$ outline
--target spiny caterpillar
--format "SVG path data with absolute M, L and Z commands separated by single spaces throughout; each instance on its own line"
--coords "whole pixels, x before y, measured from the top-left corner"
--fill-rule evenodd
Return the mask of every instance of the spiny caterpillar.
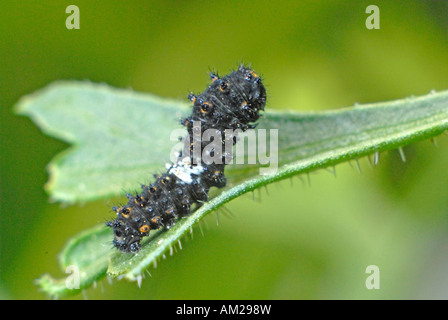
M 174 224 L 177 219 L 190 214 L 193 205 L 199 206 L 208 199 L 208 194 L 211 187 L 223 188 L 226 184 L 226 179 L 224 175 L 224 166 L 230 162 L 233 155 L 231 151 L 221 152 L 216 148 L 209 148 L 209 141 L 202 141 L 203 134 L 210 131 L 214 132 L 214 142 L 218 139 L 221 146 L 229 144 L 232 146 L 236 143 L 238 131 L 244 131 L 255 128 L 255 124 L 264 108 L 266 101 L 266 92 L 259 75 L 249 68 L 242 65 L 237 70 L 223 77 L 210 73 L 211 83 L 204 92 L 198 95 L 190 94 L 188 97 L 193 104 L 192 114 L 180 122 L 188 129 L 188 135 L 183 139 L 184 147 L 174 164 L 168 166 L 167 172 L 157 177 L 155 182 L 147 186 L 142 186 L 142 193 L 135 195 L 127 194 L 128 201 L 125 205 L 113 208 L 117 215 L 115 220 L 105 223 L 114 230 L 113 246 L 124 252 L 137 252 L 141 246 L 140 242 L 142 238 L 149 235 L 150 231 L 161 228 L 168 228 Z M 206 161 L 204 154 L 215 161 Z

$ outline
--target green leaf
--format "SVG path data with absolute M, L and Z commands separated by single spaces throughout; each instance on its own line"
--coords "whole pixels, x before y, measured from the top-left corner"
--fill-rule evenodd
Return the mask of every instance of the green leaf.
M 46 134 L 73 144 L 73 147 L 55 157 L 48 166 L 50 179 L 45 188 L 53 200 L 71 203 L 86 201 L 120 195 L 126 190 L 138 189 L 140 183 L 147 183 L 151 173 L 159 172 L 161 167 L 170 159 L 170 150 L 177 143 L 168 141 L 173 130 L 185 134 L 177 120 L 184 114 L 188 113 L 189 105 L 153 96 L 86 82 L 57 82 L 44 89 L 22 99 L 15 108 L 16 112 L 30 117 Z
M 105 277 L 110 257 L 115 252 L 111 244 L 112 230 L 103 225 L 99 225 L 80 233 L 75 237 L 69 240 L 60 255 L 59 260 L 59 264 L 62 271 L 68 273 L 67 279 L 56 279 L 46 274 L 36 281 L 43 291 L 53 297 L 62 297 L 79 293 L 82 290 L 89 287 L 99 279 Z M 79 283 L 73 282 L 78 275 Z
M 169 230 L 155 232 L 143 242 L 142 250 L 137 254 L 125 254 L 120 252 L 104 250 L 104 242 L 112 238 L 101 226 L 74 237 L 61 254 L 61 260 L 75 264 L 81 262 L 87 275 L 81 287 L 85 288 L 106 274 L 115 277 L 119 276 L 132 280 L 139 280 L 143 271 L 177 246 L 181 246 L 180 240 L 203 217 L 236 197 L 270 183 L 374 153 L 402 147 L 408 144 L 438 135 L 448 129 L 448 90 L 420 97 L 360 106 L 333 111 L 313 113 L 279 112 L 267 111 L 257 129 L 267 129 L 268 139 L 275 140 L 274 130 L 278 130 L 278 171 L 268 175 L 260 175 L 260 165 L 231 165 L 226 169 L 229 185 L 226 189 L 213 192 L 211 200 L 187 217 L 180 220 Z M 168 157 L 172 146 L 167 143 L 170 131 L 177 128 L 175 118 L 188 112 L 185 105 L 172 102 L 163 102 L 158 98 L 90 84 L 59 83 L 21 101 L 18 106 L 19 112 L 31 116 L 45 132 L 75 143 L 77 147 L 53 160 L 51 174 L 55 173 L 47 189 L 54 198 L 64 201 L 77 201 L 112 195 L 127 187 L 136 187 L 133 183 L 139 182 L 152 171 L 159 170 Z M 40 280 L 41 287 L 46 293 L 62 295 L 74 293 L 65 288 L 65 283 L 46 276 Z M 154 152 L 128 155 L 137 146 L 129 144 L 137 138 L 145 142 L 138 145 L 141 149 L 149 148 Z M 107 189 L 111 180 L 115 181 L 116 187 Z M 87 187 L 81 192 L 78 185 L 83 183 Z M 82 246 L 89 247 L 84 255 Z M 99 124 L 97 128 L 95 120 L 99 117 Z M 62 176 L 68 173 L 70 178 Z M 141 162 L 133 158 L 140 158 Z

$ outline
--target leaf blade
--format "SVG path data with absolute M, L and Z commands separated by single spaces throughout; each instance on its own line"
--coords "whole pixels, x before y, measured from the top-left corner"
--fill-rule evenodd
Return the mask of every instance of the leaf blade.
M 103 225 L 97 225 L 76 235 L 67 242 L 59 256 L 59 265 L 61 270 L 68 274 L 66 278 L 56 279 L 46 273 L 36 281 L 43 291 L 52 297 L 57 298 L 77 294 L 83 290 L 91 286 L 99 279 L 105 276 L 109 262 L 110 256 L 114 252 L 110 240 L 112 236 L 111 230 Z
M 61 81 L 53 84 L 19 101 L 15 108 L 16 113 L 30 117 L 46 134 L 73 144 L 71 148 L 56 156 L 50 163 L 48 167 L 50 178 L 45 187 L 50 196 L 56 201 L 71 203 L 86 201 L 120 195 L 123 191 L 137 188 L 139 182 L 146 183 L 150 172 L 158 172 L 162 163 L 169 161 L 172 144 L 166 143 L 166 139 L 158 139 L 154 137 L 169 137 L 174 130 L 182 131 L 176 121 L 189 107 L 185 104 L 153 96 L 86 82 Z
M 128 255 L 118 252 L 107 253 L 108 262 L 95 266 L 95 259 L 85 260 L 98 273 L 92 272 L 93 278 L 99 279 L 106 274 L 116 277 L 124 277 L 130 280 L 137 280 L 142 272 L 178 244 L 182 237 L 201 219 L 224 204 L 243 194 L 270 183 L 296 175 L 335 165 L 342 162 L 374 153 L 401 147 L 411 143 L 435 136 L 448 129 L 448 91 L 410 98 L 319 113 L 271 112 L 266 113 L 258 128 L 267 130 L 278 129 L 278 142 L 279 150 L 278 157 L 279 171 L 270 175 L 259 175 L 260 164 L 241 166 L 234 164 L 225 169 L 230 186 L 220 193 L 216 192 L 214 197 L 189 216 L 178 221 L 174 227 L 166 232 L 158 231 L 146 240 L 142 249 L 137 255 Z M 55 292 L 57 288 L 66 294 L 70 293 L 61 289 L 61 282 L 44 280 L 40 286 L 48 292 Z M 63 250 L 61 261 L 76 261 L 84 257 L 74 254 L 78 250 Z M 144 163 L 138 174 L 156 167 L 160 168 L 160 159 L 155 159 L 152 164 Z M 171 114 L 175 112 L 182 113 L 186 107 L 175 102 L 169 109 Z M 91 237 L 89 245 L 94 250 L 101 250 L 101 243 Z M 65 132 L 65 139 L 72 142 L 80 140 Z M 152 96 L 141 96 L 143 106 L 146 98 L 150 105 Z M 64 133 L 52 133 L 63 139 Z M 45 124 L 45 120 L 36 120 L 39 125 Z M 161 107 L 156 107 L 151 110 L 157 113 Z M 76 247 L 76 235 L 71 246 Z M 58 156 L 64 159 L 71 153 Z M 165 153 L 168 148 L 165 143 L 163 149 Z M 167 128 L 173 128 L 175 124 L 169 124 Z M 123 174 L 130 168 L 125 166 Z M 123 122 L 132 121 L 129 117 Z M 114 144 L 108 143 L 107 148 Z M 22 113 L 31 115 L 28 111 Z M 121 116 L 127 116 L 125 111 Z

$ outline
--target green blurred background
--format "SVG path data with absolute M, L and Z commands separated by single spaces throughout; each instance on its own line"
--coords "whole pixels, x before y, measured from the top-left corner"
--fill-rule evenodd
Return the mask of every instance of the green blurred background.
M 59 79 L 84 79 L 184 100 L 189 91 L 200 92 L 208 82 L 208 70 L 216 70 L 224 74 L 243 62 L 249 63 L 264 77 L 268 92 L 268 109 L 323 110 L 363 103 L 383 101 L 448 89 L 448 1 L 377 0 L 276 1 L 86 1 L 19 1 L 3 0 L 0 12 L 1 192 L 1 267 L 0 299 L 46 299 L 33 282 L 46 271 L 57 277 L 66 276 L 58 268 L 57 255 L 70 237 L 110 217 L 110 203 L 113 199 L 66 207 L 50 203 L 42 187 L 48 179 L 45 165 L 68 145 L 42 134 L 30 120 L 13 114 L 12 108 L 19 98 Z M 233 219 L 222 216 L 218 227 L 212 214 L 203 224 L 204 236 L 198 231 L 183 240 L 183 250 L 160 262 L 143 281 L 141 289 L 134 283 L 114 280 L 112 284 L 105 280 L 76 298 L 105 299 L 357 299 L 448 298 L 448 136 L 437 138 L 437 147 L 426 141 L 406 147 L 407 163 L 402 163 L 397 151 L 381 153 L 379 166 L 371 168 L 367 159 L 361 159 L 362 174 L 348 164 L 336 166 L 336 178 L 324 169 L 311 175 L 311 187 L 299 179 L 277 183 L 254 195 L 262 201 L 255 201 L 248 194 L 227 205 L 234 214 Z M 380 9 L 380 30 L 367 30 L 365 7 L 375 3 Z M 80 30 L 67 30 L 65 8 L 72 3 L 80 8 Z M 380 269 L 380 290 L 368 290 L 365 285 L 367 265 L 377 265 Z

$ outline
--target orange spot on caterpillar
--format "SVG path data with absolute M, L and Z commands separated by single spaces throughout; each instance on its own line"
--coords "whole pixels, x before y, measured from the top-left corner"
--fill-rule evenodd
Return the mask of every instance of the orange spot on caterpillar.
M 165 184 L 169 183 L 170 179 L 169 177 L 163 177 L 165 178 L 161 179 L 161 181 L 164 185 Z
M 210 110 L 211 104 L 208 102 L 204 102 L 201 106 L 201 111 L 202 113 L 206 113 Z
M 153 224 L 158 224 L 160 219 L 160 217 L 159 216 L 155 216 L 155 217 L 151 219 L 151 222 L 155 223 Z
M 122 216 L 126 218 L 128 218 L 130 215 L 132 211 L 131 208 L 125 208 L 121 210 Z
M 228 85 L 226 82 L 222 81 L 220 84 L 219 90 L 222 92 L 223 92 L 227 89 Z
M 139 229 L 141 233 L 147 233 L 150 229 L 148 225 L 144 225 L 139 228 Z
M 140 203 L 144 200 L 143 199 L 140 195 L 137 195 L 134 200 L 135 204 L 139 204 Z
M 192 102 L 194 103 L 196 101 L 197 97 L 193 94 L 192 93 L 188 95 L 188 99 Z
M 210 73 L 210 77 L 212 82 L 213 82 L 219 79 L 219 77 L 214 73 Z

